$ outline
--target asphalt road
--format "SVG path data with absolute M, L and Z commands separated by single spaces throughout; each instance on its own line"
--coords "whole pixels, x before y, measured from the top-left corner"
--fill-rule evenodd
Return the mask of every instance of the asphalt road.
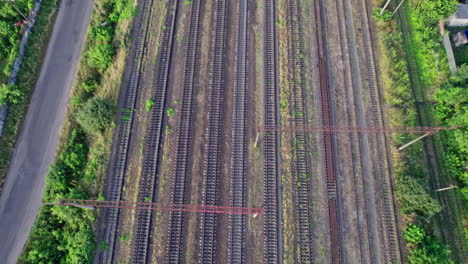
M 16 263 L 17 260 L 28 237 L 29 231 L 34 221 L 41 204 L 43 188 L 45 184 L 45 177 L 54 158 L 56 147 L 69 99 L 70 90 L 79 61 L 92 7 L 92 0 L 62 0 L 47 52 L 25 121 L 16 146 L 4 187 L 0 197 L 0 237 L 2 241 L 0 248 L 0 263 Z

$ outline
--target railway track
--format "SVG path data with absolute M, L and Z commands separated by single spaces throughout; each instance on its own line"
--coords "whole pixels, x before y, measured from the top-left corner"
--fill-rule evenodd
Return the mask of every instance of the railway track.
M 278 133 L 275 129 L 274 131 L 264 133 L 263 142 L 264 168 L 264 196 L 263 201 L 264 205 L 264 225 L 263 229 L 264 239 L 264 263 L 281 263 L 282 258 L 281 213 L 281 181 L 279 167 L 279 150 L 280 138 Z M 277 128 L 280 124 L 279 111 L 278 107 L 279 103 L 279 93 L 277 67 L 278 55 L 277 34 L 275 24 L 277 18 L 276 11 L 276 1 L 272 0 L 266 0 L 263 2 L 265 11 L 264 60 L 264 84 L 265 88 L 264 95 L 264 126 L 267 128 Z
M 377 209 L 375 205 L 375 184 L 373 180 L 372 164 L 365 160 L 371 160 L 371 155 L 369 149 L 369 139 L 367 133 L 351 133 L 349 136 L 352 156 L 350 158 L 354 161 L 361 160 L 360 165 L 353 161 L 354 189 L 354 194 L 356 205 L 356 212 L 357 220 L 355 223 L 357 227 L 358 238 L 350 240 L 357 244 L 353 247 L 356 251 L 354 253 L 350 251 L 342 252 L 342 259 L 353 259 L 353 254 L 360 253 L 359 257 L 353 261 L 364 263 L 378 262 L 381 256 L 380 249 L 381 243 L 377 243 L 379 237 L 377 215 Z M 363 86 L 362 73 L 359 66 L 358 49 L 361 45 L 356 40 L 355 25 L 351 1 L 344 0 L 337 0 L 336 4 L 338 8 L 339 33 L 341 38 L 341 48 L 342 54 L 345 54 L 343 60 L 346 65 L 342 70 L 345 77 L 345 84 L 348 126 L 361 128 L 368 127 L 363 108 L 364 103 L 362 90 Z M 346 243 L 346 239 L 346 235 L 343 235 L 343 243 Z M 340 16 L 340 8 L 343 13 Z
M 234 77 L 233 116 L 232 136 L 231 141 L 231 166 L 230 197 L 230 206 L 235 207 L 246 207 L 246 188 L 247 166 L 247 144 L 246 133 L 247 115 L 248 63 L 248 0 L 238 0 L 237 21 L 236 44 L 236 51 Z M 231 214 L 229 220 L 229 234 L 228 257 L 228 263 L 245 263 L 245 242 L 246 216 Z
M 196 63 L 198 59 L 197 54 L 198 50 L 200 21 L 201 1 L 195 0 L 192 4 L 190 23 L 188 37 L 187 52 L 185 66 L 180 118 L 177 141 L 178 140 L 173 173 L 171 200 L 170 204 L 186 204 L 187 196 L 187 183 L 189 176 L 190 165 L 189 158 L 192 136 L 192 121 L 193 99 Z M 176 211 L 171 211 L 166 252 L 166 263 L 182 263 L 184 260 L 185 239 L 184 241 L 185 221 L 186 212 Z
M 212 57 L 208 104 L 209 102 L 208 119 L 208 126 L 206 132 L 206 143 L 205 148 L 204 167 L 202 199 L 202 203 L 206 205 L 218 205 L 218 192 L 220 169 L 221 137 L 222 133 L 223 101 L 224 57 L 226 50 L 226 22 L 227 4 L 225 0 L 216 0 L 214 36 L 211 43 Z M 216 244 L 217 214 L 209 213 L 202 213 L 200 220 L 200 247 L 198 263 L 217 263 L 216 254 Z
M 296 216 L 296 234 L 298 234 L 297 241 L 299 244 L 299 256 L 300 263 L 311 263 L 311 234 L 310 191 L 310 175 L 311 175 L 309 154 L 309 147 L 306 133 L 302 132 L 307 127 L 306 122 L 307 114 L 305 104 L 305 83 L 303 69 L 304 66 L 302 44 L 302 38 L 301 17 L 299 4 L 297 0 L 288 0 L 288 24 L 290 32 L 289 69 L 289 77 L 292 82 L 290 84 L 292 112 L 291 113 L 294 131 L 294 137 L 292 141 L 293 157 L 293 173 L 295 193 L 295 200 L 294 209 Z
M 388 156 L 385 149 L 388 145 L 384 134 L 376 134 L 372 136 L 375 139 L 377 151 L 378 169 L 383 197 L 382 201 L 383 213 L 382 217 L 384 218 L 383 225 L 383 237 L 385 246 L 387 262 L 396 263 L 400 263 L 401 259 L 398 230 L 396 216 L 397 208 L 396 210 L 395 198 L 393 194 L 393 186 L 389 171 L 385 165 L 388 164 Z M 372 114 L 371 125 L 374 127 L 382 127 L 384 130 L 386 125 L 382 117 L 383 116 L 377 79 L 377 73 L 375 64 L 369 18 L 366 0 L 359 0 L 358 10 L 360 15 L 363 40 L 363 45 L 367 68 L 368 76 L 368 90 L 370 91 Z
M 334 132 L 323 131 L 324 153 L 324 165 L 327 181 L 328 203 L 331 252 L 332 263 L 341 263 L 340 239 L 338 231 L 339 227 L 338 210 L 336 174 L 336 163 L 334 155 L 335 148 L 334 139 Z M 319 76 L 320 93 L 321 101 L 321 110 L 323 127 L 327 128 L 335 126 L 332 116 L 331 88 L 329 84 L 329 78 L 328 59 L 326 39 L 326 30 L 323 0 L 315 1 L 315 7 L 314 7 L 316 22 L 316 33 Z
M 142 67 L 145 55 L 146 42 L 148 37 L 149 19 L 151 13 L 153 2 L 152 0 L 141 0 L 141 10 L 143 10 L 139 18 L 136 19 L 136 26 L 134 30 L 136 40 L 130 62 L 131 74 L 127 84 L 126 93 L 123 105 L 124 110 L 121 116 L 125 116 L 120 123 L 118 135 L 116 155 L 113 161 L 113 173 L 107 178 L 111 180 L 106 184 L 109 186 L 106 199 L 110 201 L 120 201 L 125 172 L 127 165 L 127 156 L 129 145 L 131 129 L 133 124 L 134 117 L 133 110 L 135 106 L 142 71 Z M 115 244 L 116 231 L 119 217 L 119 208 L 109 208 L 106 213 L 104 235 L 103 239 L 109 247 L 105 250 L 98 254 L 97 263 L 112 263 Z
M 158 59 L 158 64 L 156 68 L 153 87 L 154 93 L 153 99 L 155 103 L 151 109 L 150 118 L 147 135 L 144 148 L 144 157 L 141 182 L 139 187 L 138 202 L 146 202 L 155 200 L 156 195 L 155 192 L 156 181 L 158 170 L 161 135 L 163 126 L 164 112 L 168 82 L 169 72 L 171 60 L 172 46 L 175 30 L 175 19 L 177 15 L 177 7 L 178 1 L 170 1 L 167 5 L 167 12 L 165 18 L 164 26 L 168 30 L 163 30 L 160 41 Z M 132 263 L 146 263 L 148 259 L 148 249 L 150 246 L 150 238 L 152 210 L 139 210 L 136 225 L 136 231 L 134 241 Z

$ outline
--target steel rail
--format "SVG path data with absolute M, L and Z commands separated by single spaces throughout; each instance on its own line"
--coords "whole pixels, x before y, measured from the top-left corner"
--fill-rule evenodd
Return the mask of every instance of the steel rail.
M 341 259 L 341 255 L 339 229 L 338 205 L 337 194 L 336 169 L 336 163 L 334 153 L 336 147 L 334 143 L 335 134 L 331 131 L 322 133 L 324 145 L 324 165 L 327 182 L 328 204 L 331 252 L 332 263 L 340 263 Z M 324 127 L 334 127 L 332 115 L 331 86 L 329 82 L 330 77 L 327 46 L 325 12 L 323 0 L 319 0 L 315 2 L 316 32 L 318 63 L 321 104 L 322 123 Z
M 264 224 L 263 228 L 264 242 L 264 263 L 282 263 L 281 238 L 282 238 L 281 217 L 281 178 L 279 168 L 279 148 L 280 140 L 278 132 L 274 131 L 264 134 L 263 140 L 264 170 L 264 195 L 263 199 L 264 203 Z M 277 67 L 278 53 L 276 23 L 276 0 L 264 0 L 265 17 L 264 24 L 264 82 L 264 127 L 278 127 L 280 122 L 279 117 L 279 102 L 278 71 Z
M 295 202 L 293 206 L 296 216 L 296 233 L 298 236 L 296 241 L 299 245 L 299 261 L 302 263 L 310 263 L 312 258 L 311 239 L 310 187 L 310 177 L 311 173 L 310 166 L 308 137 L 304 131 L 307 126 L 307 113 L 305 99 L 306 94 L 304 74 L 303 70 L 304 66 L 304 57 L 302 43 L 302 35 L 300 5 L 299 1 L 295 0 L 288 0 L 288 27 L 290 32 L 289 45 L 289 71 L 291 98 L 291 122 L 294 129 L 292 141 L 293 157 L 292 167 Z
M 183 86 L 180 119 L 179 127 L 177 135 L 177 145 L 173 173 L 171 200 L 171 204 L 185 204 L 187 199 L 187 182 L 189 177 L 190 163 L 189 156 L 191 148 L 192 138 L 192 122 L 193 100 L 196 66 L 197 68 L 199 36 L 201 0 L 196 0 L 192 2 L 191 14 L 188 37 L 187 52 L 185 63 L 184 80 Z M 166 263 L 183 263 L 185 246 L 184 232 L 185 228 L 185 218 L 186 212 L 178 211 L 171 211 L 170 214 L 168 237 L 166 248 Z
M 387 262 L 396 263 L 401 263 L 401 258 L 398 229 L 396 217 L 397 210 L 395 200 L 393 193 L 393 185 L 389 170 L 385 168 L 384 161 L 388 159 L 384 149 L 387 145 L 385 135 L 381 134 L 374 135 L 376 141 L 377 151 L 377 156 L 380 180 L 382 186 L 383 198 L 383 220 L 384 232 L 383 237 L 385 244 Z M 363 45 L 366 59 L 367 71 L 369 76 L 368 81 L 368 85 L 370 93 L 372 110 L 372 121 L 373 125 L 385 129 L 386 125 L 382 117 L 383 115 L 380 103 L 380 93 L 377 81 L 377 72 L 375 64 L 374 53 L 370 28 L 369 19 L 366 0 L 358 0 L 359 5 L 358 8 L 360 14 L 363 40 Z
M 208 126 L 205 133 L 206 141 L 205 147 L 203 183 L 202 199 L 202 203 L 206 205 L 218 205 L 218 194 L 220 167 L 221 139 L 222 132 L 223 102 L 224 70 L 224 66 L 225 62 L 224 55 L 226 51 L 226 22 L 227 4 L 225 0 L 215 0 L 214 27 L 213 37 L 211 43 L 211 53 L 212 61 L 210 67 L 210 77 L 209 93 Z M 200 238 L 199 242 L 200 248 L 198 261 L 200 264 L 205 263 L 216 263 L 217 243 L 216 239 L 217 215 L 210 213 L 201 214 L 200 223 Z
M 153 0 L 141 0 L 141 19 L 137 18 L 134 30 L 136 39 L 130 62 L 131 75 L 126 85 L 126 92 L 123 104 L 123 110 L 120 114 L 121 118 L 119 125 L 116 154 L 113 160 L 113 173 L 108 175 L 108 190 L 106 194 L 106 198 L 111 201 L 120 201 L 127 163 L 127 159 L 131 129 L 133 125 L 134 118 L 133 110 L 136 104 L 136 100 L 142 72 L 143 62 L 145 55 L 146 42 L 148 37 L 149 19 L 153 4 Z M 97 254 L 100 254 L 97 259 L 98 263 L 112 263 L 114 254 L 116 231 L 120 212 L 118 208 L 109 208 L 104 212 L 105 216 L 104 240 L 108 248 Z
M 247 109 L 248 69 L 248 0 L 239 0 L 237 9 L 236 54 L 235 58 L 233 108 L 233 121 L 231 143 L 231 169 L 230 192 L 230 206 L 241 207 L 246 207 L 246 191 L 247 169 L 247 140 L 246 136 L 247 114 Z M 245 241 L 246 217 L 242 215 L 230 215 L 229 228 L 228 263 L 245 263 Z
M 155 103 L 151 109 L 150 120 L 144 150 L 144 156 L 141 181 L 138 196 L 138 201 L 143 202 L 148 199 L 155 200 L 156 196 L 155 191 L 158 169 L 158 165 L 160 161 L 160 149 L 161 139 L 164 117 L 164 112 L 170 67 L 174 36 L 176 28 L 175 19 L 177 15 L 177 7 L 178 1 L 168 1 L 167 11 L 164 24 L 165 30 L 161 30 L 162 34 L 160 41 L 158 59 L 158 64 L 155 70 L 155 75 L 153 87 L 154 94 L 153 99 Z M 137 216 L 136 229 L 133 250 L 132 263 L 146 263 L 148 260 L 148 250 L 150 246 L 150 241 L 152 210 L 139 210 Z

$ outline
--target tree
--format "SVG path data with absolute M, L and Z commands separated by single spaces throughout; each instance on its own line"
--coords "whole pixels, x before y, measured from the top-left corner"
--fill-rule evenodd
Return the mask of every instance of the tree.
M 111 124 L 115 114 L 114 106 L 109 100 L 105 99 L 95 96 L 86 102 L 84 106 L 76 113 L 76 118 L 77 122 L 81 125 L 85 132 L 89 134 L 98 134 Z

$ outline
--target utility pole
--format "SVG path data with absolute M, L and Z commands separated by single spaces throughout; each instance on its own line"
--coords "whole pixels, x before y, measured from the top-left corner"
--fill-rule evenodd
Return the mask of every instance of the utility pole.
M 20 10 L 16 7 L 14 3 L 13 2 L 15 1 L 10 1 L 11 6 L 21 15 L 19 16 L 22 16 L 29 24 L 30 22 L 27 17 L 22 14 Z
M 401 7 L 405 0 L 402 0 L 392 14 L 392 18 L 393 17 L 400 7 Z
M 84 209 L 93 210 L 95 210 L 95 207 L 86 205 L 76 204 L 67 204 L 67 205 L 76 207 Z M 43 203 L 43 205 L 63 205 L 63 203 Z
M 451 185 L 448 187 L 442 188 L 435 190 L 437 192 L 446 191 L 451 189 L 458 188 L 458 186 Z
M 402 146 L 399 149 L 398 147 L 398 151 L 400 151 L 411 145 L 416 142 L 424 138 L 425 137 L 430 135 L 434 133 L 431 132 L 428 132 L 419 137 Z
M 380 15 L 381 17 L 388 6 L 389 4 L 392 0 L 388 0 L 385 4 L 380 12 Z M 405 1 L 406 0 L 402 0 L 398 5 L 394 11 L 393 10 L 392 17 L 393 17 L 398 10 Z
M 385 4 L 380 12 L 380 16 L 382 16 L 385 10 L 388 6 L 389 4 L 392 0 L 388 0 Z

